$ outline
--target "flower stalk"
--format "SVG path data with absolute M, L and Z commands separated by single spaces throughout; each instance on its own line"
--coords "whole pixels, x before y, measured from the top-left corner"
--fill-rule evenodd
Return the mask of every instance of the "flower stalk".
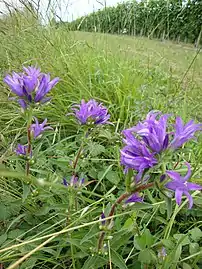
M 32 150 L 32 145 L 31 130 L 32 117 L 32 109 L 30 109 L 28 113 L 27 126 L 27 143 L 28 141 L 27 156 L 29 156 L 30 158 Z M 29 176 L 30 172 L 30 161 L 31 160 L 27 159 L 26 166 L 26 175 Z
M 152 187 L 154 187 L 154 183 L 149 183 L 140 186 L 136 188 L 131 192 L 126 192 L 121 195 L 115 202 L 112 206 L 108 216 L 111 217 L 107 222 L 107 223 L 108 228 L 113 220 L 114 213 L 117 205 L 121 203 L 124 200 L 130 197 L 132 194 L 137 193 L 144 190 L 148 189 Z M 102 249 L 103 244 L 106 232 L 104 231 L 103 230 L 100 234 L 98 242 L 98 251 Z

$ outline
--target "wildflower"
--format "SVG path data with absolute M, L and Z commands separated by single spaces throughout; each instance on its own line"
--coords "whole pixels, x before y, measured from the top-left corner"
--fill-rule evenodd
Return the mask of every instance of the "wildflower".
M 63 178 L 63 180 L 62 184 L 67 187 L 79 188 L 84 186 L 84 182 L 85 180 L 83 177 L 80 181 L 78 177 L 73 175 L 70 180 L 70 182 L 68 182 L 66 178 Z
M 103 211 L 100 217 L 102 227 L 103 226 L 105 226 L 106 222 L 105 218 L 107 217 L 105 215 Z
M 79 183 L 79 187 L 83 186 L 85 181 L 85 180 L 86 179 L 82 178 Z
M 170 145 L 171 148 L 175 149 L 180 147 L 186 142 L 190 140 L 195 138 L 194 136 L 196 131 L 198 131 L 202 130 L 202 124 L 195 124 L 193 120 L 190 121 L 184 125 L 183 122 L 183 120 L 179 117 L 176 118 L 175 127 L 175 131 L 173 140 Z
M 70 180 L 70 186 L 71 186 L 74 187 L 72 186 L 77 187 L 78 183 L 78 177 L 73 175 Z
M 27 152 L 27 150 L 28 146 L 26 145 L 24 145 L 18 144 L 16 150 L 15 148 L 15 153 L 20 156 L 26 156 Z
M 191 175 L 191 171 L 190 164 L 188 163 L 186 163 L 187 168 L 188 166 L 188 171 L 186 175 L 186 176 L 183 177 L 178 173 L 174 171 L 167 171 L 166 173 L 172 180 L 165 185 L 166 188 L 175 192 L 175 196 L 176 202 L 179 206 L 181 203 L 183 193 L 184 194 L 185 194 L 189 201 L 189 209 L 191 209 L 193 205 L 193 199 L 191 195 L 190 196 L 189 191 L 194 190 L 202 190 L 202 186 L 200 186 L 200 185 L 188 182 L 188 178 L 189 179 Z
M 139 193 L 135 192 L 137 193 L 132 194 L 125 202 L 126 203 L 133 203 L 138 202 L 142 203 L 143 202 L 143 198 L 141 197 L 140 197 Z
M 48 130 L 53 129 L 49 126 L 46 126 L 45 128 L 45 126 L 47 122 L 47 119 L 45 119 L 40 125 L 37 118 L 35 117 L 34 116 L 35 122 L 35 124 L 31 124 L 30 129 L 32 136 L 35 138 L 39 137 L 45 130 Z
M 135 133 L 141 137 L 146 145 L 154 152 L 159 153 L 166 149 L 168 147 L 169 141 L 169 135 L 167 132 L 167 120 L 169 116 L 169 115 L 166 114 L 161 116 L 160 117 L 158 121 L 156 118 L 159 114 L 160 113 L 155 113 L 151 111 L 147 116 L 146 119 L 143 123 L 139 123 L 135 126 L 130 129 L 127 130 L 131 132 L 131 133 Z
M 18 96 L 19 97 L 17 100 L 21 107 L 25 110 L 30 104 L 39 103 L 44 103 L 50 100 L 50 98 L 45 97 L 48 92 L 58 83 L 59 79 L 60 78 L 54 78 L 51 82 L 49 74 L 44 74 L 40 72 L 40 69 L 32 66 L 28 66 L 27 68 L 23 66 L 23 73 L 17 73 L 13 72 L 12 75 L 6 75 L 4 79 L 4 82 L 8 85 L 12 92 Z
M 69 186 L 69 184 L 66 179 L 67 178 L 63 178 L 63 185 L 67 187 Z
M 165 258 L 167 255 L 165 247 L 161 247 L 163 248 L 159 249 L 158 254 L 158 258 L 162 259 L 166 259 Z
M 125 166 L 127 171 L 128 168 L 136 169 L 135 170 L 139 171 L 143 171 L 144 169 L 152 167 L 157 164 L 157 160 L 155 158 L 153 153 L 151 153 L 145 145 L 145 144 L 134 138 L 133 139 L 132 141 L 131 139 L 129 145 L 125 146 L 121 151 L 121 164 Z
M 105 107 L 100 103 L 96 102 L 93 98 L 86 103 L 84 99 L 83 101 L 82 99 L 81 104 L 75 105 L 72 109 L 74 112 L 75 116 L 81 124 L 107 124 L 110 117 L 110 116 L 106 107 Z

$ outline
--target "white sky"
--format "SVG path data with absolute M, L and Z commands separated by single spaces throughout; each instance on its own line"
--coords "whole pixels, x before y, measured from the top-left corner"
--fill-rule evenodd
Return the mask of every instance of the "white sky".
M 49 1 L 51 3 L 49 7 L 49 15 L 50 17 L 51 11 L 56 14 L 64 21 L 75 19 L 79 17 L 87 14 L 102 8 L 106 5 L 107 6 L 114 6 L 118 4 L 116 3 L 120 3 L 125 1 L 127 0 L 28 0 L 31 2 L 40 3 L 40 10 L 44 16 L 46 13 Z M 23 0 L 0 0 L 0 10 L 1 12 L 5 12 L 5 4 L 3 3 L 11 4 L 17 6 L 21 6 L 20 1 L 22 4 Z

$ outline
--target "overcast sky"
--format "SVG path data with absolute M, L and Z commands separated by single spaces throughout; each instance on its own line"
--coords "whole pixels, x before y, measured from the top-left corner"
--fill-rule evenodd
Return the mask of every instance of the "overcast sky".
M 79 17 L 87 14 L 102 8 L 106 5 L 107 6 L 112 6 L 117 5 L 117 3 L 123 2 L 127 0 L 51 0 L 31 0 L 36 3 L 40 1 L 40 10 L 44 16 L 46 12 L 49 2 L 49 1 L 52 3 L 49 7 L 49 15 L 51 12 L 51 10 L 55 13 L 64 21 L 75 19 Z M 17 6 L 21 6 L 20 2 L 24 1 L 22 0 L 0 0 L 0 11 L 5 12 L 5 5 L 3 2 Z

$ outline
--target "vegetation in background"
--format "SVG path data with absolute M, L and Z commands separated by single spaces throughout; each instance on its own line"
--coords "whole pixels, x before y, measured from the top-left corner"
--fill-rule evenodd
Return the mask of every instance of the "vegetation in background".
M 122 34 L 124 33 L 130 35 L 146 36 L 150 38 L 168 39 L 192 43 L 194 43 L 197 47 L 202 41 L 201 34 L 202 36 L 202 5 L 201 0 L 187 0 L 189 1 L 181 0 L 149 0 L 133 1 L 122 2 L 115 7 L 106 7 L 103 9 L 83 17 L 79 18 L 68 24 L 71 30 L 76 30 L 94 32 L 98 32 L 116 34 Z

